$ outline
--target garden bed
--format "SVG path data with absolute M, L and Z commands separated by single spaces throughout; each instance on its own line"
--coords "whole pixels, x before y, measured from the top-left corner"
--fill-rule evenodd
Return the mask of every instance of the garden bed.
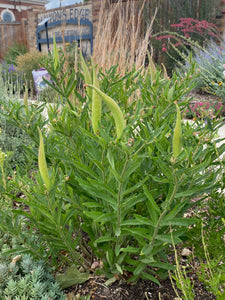
M 68 289 L 68 293 L 67 296 L 69 300 L 76 296 L 92 295 L 90 299 L 101 300 L 105 299 L 110 300 L 160 300 L 158 299 L 167 300 L 177 300 L 182 298 L 178 298 L 173 289 L 171 282 L 169 278 L 161 281 L 161 287 L 151 281 L 143 280 L 138 281 L 136 284 L 130 284 L 123 282 L 118 281 L 110 286 L 106 286 L 105 283 L 106 279 L 99 277 L 95 276 L 85 283 L 81 285 L 76 286 L 73 288 Z M 197 277 L 193 271 L 190 275 L 194 283 L 194 287 L 195 297 L 196 300 L 212 300 L 217 298 L 206 290 L 202 283 L 198 281 Z

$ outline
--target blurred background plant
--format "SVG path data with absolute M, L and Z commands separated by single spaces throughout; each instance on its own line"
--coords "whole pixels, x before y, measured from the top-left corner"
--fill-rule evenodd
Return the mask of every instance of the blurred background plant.
M 192 41 L 198 42 L 202 46 L 212 39 L 216 40 L 220 30 L 216 27 L 222 13 L 222 6 L 216 0 L 194 1 L 188 1 L 172 0 L 164 1 L 162 0 L 158 1 L 155 0 L 151 1 L 147 1 L 144 12 L 145 21 L 148 25 L 157 6 L 158 11 L 153 24 L 152 35 L 160 33 L 157 40 L 151 36 L 150 44 L 154 51 L 154 58 L 159 64 L 163 63 L 166 67 L 170 75 L 176 65 L 176 61 L 183 60 L 183 59 L 179 52 L 171 46 L 171 42 L 175 45 L 177 49 L 184 51 L 184 47 L 189 50 L 188 43 L 184 45 L 184 41 L 182 40 L 182 36 L 186 37 L 190 37 Z M 174 39 L 174 33 L 179 34 L 179 39 Z M 170 33 L 163 34 L 164 31 L 168 31 Z
M 211 40 L 205 47 L 201 47 L 198 45 L 192 45 L 192 51 L 187 53 L 186 55 L 183 55 L 184 64 L 178 64 L 177 71 L 181 73 L 186 72 L 190 66 L 191 62 L 194 62 L 196 67 L 196 72 L 198 75 L 196 79 L 197 83 L 196 89 L 208 93 L 218 96 L 218 100 L 224 103 L 225 97 L 225 45 L 224 41 L 217 43 Z
M 20 55 L 16 58 L 16 71 L 20 73 L 23 81 L 31 92 L 33 95 L 35 92 L 35 87 L 32 72 L 33 70 L 37 70 L 41 68 L 41 64 L 47 55 L 42 53 L 37 50 L 30 50 L 30 51 L 24 54 Z
M 194 100 L 197 102 L 193 103 L 190 103 L 186 112 L 185 113 L 185 117 L 189 119 L 197 118 L 206 119 L 207 117 L 211 119 L 213 118 L 217 118 L 223 116 L 224 116 L 225 107 L 223 103 L 222 102 L 218 102 L 215 100 L 210 102 L 204 101 L 196 101 L 196 99 Z
M 23 132 L 21 128 L 17 127 L 12 124 L 10 119 L 5 116 L 6 111 L 4 111 L 4 106 L 8 106 L 7 105 L 9 101 L 18 102 L 20 94 L 14 94 L 9 90 L 13 89 L 12 85 L 5 82 L 3 78 L 0 82 L 0 101 L 1 105 L 0 124 L 1 131 L 0 136 L 0 147 L 3 152 L 8 153 L 7 161 L 6 174 L 11 175 L 13 171 L 16 171 L 16 168 L 26 164 L 27 160 L 23 149 L 23 145 L 26 145 L 30 140 L 28 136 Z
M 28 51 L 27 47 L 25 45 L 18 43 L 14 43 L 13 45 L 9 47 L 7 51 L 3 57 L 3 61 L 10 65 L 12 65 L 16 66 L 16 60 L 18 56 L 26 54 Z
M 149 37 L 152 31 L 152 28 L 155 16 L 156 8 L 152 15 L 151 20 L 144 32 L 142 18 L 147 0 L 145 0 L 141 3 L 137 1 L 126 1 L 128 2 L 117 1 L 109 6 L 108 0 L 104 0 L 101 7 L 97 32 L 95 38 L 93 54 L 94 60 L 98 67 L 104 71 L 109 70 L 111 66 L 118 66 L 118 71 L 124 75 L 127 71 L 131 71 L 135 65 L 136 70 L 146 65 L 145 64 L 149 43 Z M 135 10 L 139 11 L 138 15 L 135 18 Z

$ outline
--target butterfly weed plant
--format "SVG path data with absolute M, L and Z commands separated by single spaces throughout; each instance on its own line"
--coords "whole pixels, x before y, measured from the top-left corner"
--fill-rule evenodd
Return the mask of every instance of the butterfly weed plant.
M 84 79 L 85 95 L 83 90 L 76 90 L 76 74 L 72 72 L 72 80 L 59 79 L 58 75 L 63 66 L 54 50 L 46 67 L 52 78 L 52 85 L 58 92 L 63 100 L 61 104 L 48 105 L 48 119 L 44 120 L 40 114 L 43 107 L 36 108 L 11 102 L 5 108 L 8 112 L 8 117 L 31 137 L 34 143 L 26 146 L 26 150 L 30 163 L 25 175 L 18 169 L 17 175 L 10 181 L 7 196 L 20 205 L 18 209 L 6 212 L 1 208 L 1 229 L 16 237 L 16 231 L 26 227 L 38 240 L 38 245 L 34 243 L 29 244 L 24 238 L 24 246 L 17 251 L 27 251 L 39 256 L 59 268 L 64 264 L 76 266 L 88 271 L 94 259 L 99 259 L 103 264 L 96 272 L 114 279 L 120 277 L 133 281 L 143 278 L 160 283 L 160 278 L 166 275 L 168 270 L 173 268 L 167 261 L 168 248 L 172 243 L 169 226 L 173 226 L 173 244 L 181 243 L 186 237 L 188 226 L 194 223 L 195 219 L 183 218 L 184 212 L 193 205 L 190 199 L 198 196 L 199 202 L 203 195 L 216 185 L 220 171 L 213 143 L 214 130 L 220 126 L 219 120 L 210 120 L 211 123 L 204 127 L 197 120 L 194 127 L 181 121 L 181 115 L 187 104 L 186 95 L 193 86 L 193 68 L 182 78 L 175 75 L 170 79 L 154 66 L 145 70 L 134 70 L 119 78 L 114 66 L 105 74 L 92 63 L 91 69 L 87 68 L 85 61 L 80 54 L 80 76 Z M 219 146 L 218 151 L 220 156 L 224 151 L 224 146 Z M 25 195 L 22 199 L 17 198 L 18 193 Z M 76 102 L 70 101 L 75 96 Z M 25 204 L 29 211 L 23 208 Z M 35 111 L 36 118 L 32 118 Z

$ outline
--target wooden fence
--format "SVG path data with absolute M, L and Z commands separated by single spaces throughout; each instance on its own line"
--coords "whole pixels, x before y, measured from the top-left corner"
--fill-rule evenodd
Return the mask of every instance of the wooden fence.
M 4 23 L 0 23 L 0 59 L 3 57 L 9 47 L 13 45 L 15 43 L 23 44 L 23 45 L 27 46 L 27 22 L 23 19 L 22 22 Z

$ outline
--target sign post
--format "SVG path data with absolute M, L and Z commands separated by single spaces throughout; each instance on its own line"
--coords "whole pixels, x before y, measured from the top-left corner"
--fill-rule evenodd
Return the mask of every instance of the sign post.
M 43 25 L 45 26 L 46 38 L 48 51 L 50 51 L 49 41 L 48 32 L 48 22 L 50 19 L 50 17 L 49 17 L 47 18 L 46 18 L 39 23 L 38 26 L 43 26 Z M 40 47 L 39 48 L 40 50 Z

